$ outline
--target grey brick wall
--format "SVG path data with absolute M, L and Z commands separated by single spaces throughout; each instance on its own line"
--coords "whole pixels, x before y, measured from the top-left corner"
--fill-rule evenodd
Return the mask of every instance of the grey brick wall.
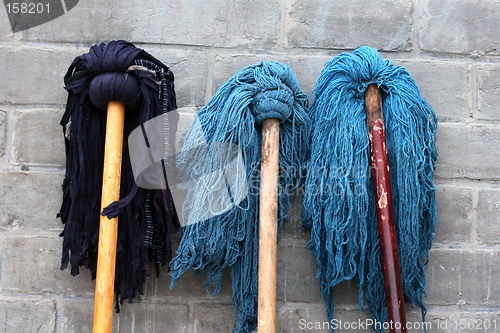
M 290 63 L 307 95 L 311 92 L 325 62 L 337 54 L 365 45 L 376 48 L 387 58 L 407 69 L 439 117 L 438 141 L 439 157 L 435 180 L 437 186 L 438 218 L 434 244 L 427 269 L 428 332 L 500 332 L 500 106 L 500 26 L 498 22 L 500 3 L 494 0 L 406 0 L 388 1 L 292 0 L 144 1 L 81 1 L 75 8 L 51 22 L 17 33 L 11 33 L 5 9 L 0 9 L 0 222 L 0 332 L 45 332 L 66 333 L 91 331 L 94 284 L 86 270 L 76 277 L 59 270 L 62 226 L 55 217 L 61 201 L 60 187 L 64 172 L 64 144 L 59 122 L 66 99 L 63 83 L 63 75 L 73 59 L 94 44 L 116 39 L 128 40 L 143 48 L 173 69 L 181 116 L 180 130 L 187 129 L 197 109 L 204 105 L 219 87 L 238 70 L 263 59 Z M 113 321 L 113 332 L 229 332 L 234 324 L 229 271 L 224 274 L 222 293 L 210 298 L 205 291 L 204 278 L 186 274 L 173 290 L 169 289 L 170 277 L 164 269 L 160 278 L 147 279 L 144 295 L 131 304 L 125 304 Z M 294 203 L 290 221 L 282 228 L 278 256 L 278 332 L 329 332 L 315 324 L 327 321 L 313 257 L 306 248 L 309 234 L 300 227 L 300 198 Z M 336 318 L 345 322 L 365 321 L 369 316 L 366 310 L 359 314 L 357 284 L 343 283 L 336 288 Z M 417 323 L 421 320 L 419 310 L 408 308 L 408 320 Z M 359 332 L 364 330 L 345 328 L 337 332 Z M 178 244 L 180 235 L 174 235 L 174 248 Z M 409 332 L 424 332 L 420 327 Z

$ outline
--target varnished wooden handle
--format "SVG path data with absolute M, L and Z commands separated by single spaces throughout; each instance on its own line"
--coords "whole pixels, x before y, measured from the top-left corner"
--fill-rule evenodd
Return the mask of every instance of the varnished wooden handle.
M 98 251 L 98 257 L 96 277 L 93 333 L 110 333 L 112 324 L 116 254 L 118 217 L 109 220 L 106 216 L 101 216 L 100 221 Z M 106 130 L 105 149 L 101 206 L 101 210 L 111 203 L 120 199 L 120 187 L 122 156 L 124 119 L 125 113 L 125 107 L 123 103 L 119 102 L 112 102 L 108 103 Z
M 401 278 L 401 273 L 398 254 L 397 239 L 393 209 L 388 159 L 385 136 L 382 103 L 380 89 L 374 84 L 370 84 L 365 91 L 365 102 L 367 117 L 367 123 L 370 141 L 372 167 L 376 201 L 376 207 L 378 219 L 378 227 L 380 235 L 380 245 L 384 277 L 384 282 L 390 329 L 390 333 L 403 333 L 407 332 L 404 304 L 404 299 Z
M 265 119 L 262 124 L 261 178 L 260 191 L 260 206 L 259 247 L 259 270 L 258 293 L 258 333 L 272 333 L 276 332 L 276 289 L 277 249 L 277 224 L 279 149 L 279 128 L 280 124 L 278 119 Z

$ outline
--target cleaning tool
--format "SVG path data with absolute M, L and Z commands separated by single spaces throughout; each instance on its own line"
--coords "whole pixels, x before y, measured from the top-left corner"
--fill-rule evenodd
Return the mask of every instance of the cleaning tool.
M 278 209 L 276 214 L 270 213 L 266 223 L 278 229 L 290 212 L 290 201 L 294 198 L 301 179 L 301 168 L 307 160 L 310 123 L 306 110 L 307 96 L 301 91 L 295 75 L 289 67 L 279 63 L 263 61 L 238 71 L 230 80 L 223 84 L 207 105 L 199 111 L 184 140 L 184 144 L 176 163 L 180 174 L 186 174 L 186 178 L 193 179 L 193 184 L 189 186 L 185 205 L 190 205 L 191 216 L 197 216 L 208 208 L 193 203 L 213 188 L 212 183 L 217 183 L 221 177 L 234 178 L 233 175 L 222 175 L 215 180 L 197 176 L 202 171 L 189 167 L 191 161 L 205 158 L 203 150 L 192 149 L 205 139 L 214 161 L 220 158 L 211 149 L 219 143 L 232 143 L 237 145 L 241 151 L 245 175 L 245 187 L 248 193 L 240 203 L 236 199 L 232 208 L 203 221 L 190 223 L 188 218 L 177 254 L 170 264 L 172 272 L 172 287 L 190 267 L 197 276 L 204 270 L 207 276 L 206 289 L 211 294 L 217 294 L 221 289 L 221 279 L 224 268 L 229 267 L 231 272 L 235 318 L 234 329 L 240 332 L 249 332 L 257 328 L 259 261 L 270 259 L 259 258 L 259 210 L 261 214 Z M 276 263 L 270 263 L 270 276 L 275 275 Z M 277 240 L 274 231 L 267 242 L 276 244 Z M 276 207 L 268 210 L 262 201 L 267 194 L 268 205 Z M 274 304 L 276 300 L 272 292 L 268 297 Z M 218 197 L 207 197 L 207 201 L 214 201 Z M 279 179 L 275 172 L 279 166 Z M 278 155 L 280 164 L 275 165 Z M 231 199 L 236 196 L 230 191 Z M 270 260 L 275 261 L 275 253 Z M 271 169 L 269 175 L 265 169 Z M 210 289 L 213 283 L 215 290 Z M 277 179 L 277 185 L 272 183 Z M 275 279 L 270 284 L 276 284 Z
M 175 109 L 175 96 L 172 73 L 166 66 L 144 51 L 125 41 L 113 41 L 91 47 L 88 53 L 77 57 L 70 66 L 64 79 L 65 87 L 69 94 L 65 112 L 61 121 L 66 143 L 66 172 L 63 184 L 63 202 L 59 216 L 64 224 L 61 269 L 65 269 L 70 262 L 72 275 L 79 275 L 79 266 L 89 268 L 93 279 L 97 275 L 95 305 L 94 332 L 109 332 L 111 328 L 113 286 L 117 296 L 116 309 L 127 298 L 130 303 L 138 291 L 142 295 L 145 278 L 151 274 L 150 260 L 154 262 L 158 275 L 160 265 L 166 265 L 171 258 L 170 225 L 178 223 L 169 190 L 153 190 L 140 188 L 135 184 L 127 144 L 123 137 L 148 120 Z
M 94 307 L 94 327 L 93 332 L 110 332 L 112 324 L 112 314 L 116 252 L 118 221 L 118 217 L 110 219 L 106 216 L 101 216 L 100 219 L 98 247 L 98 256 L 96 274 L 95 300 Z M 113 202 L 119 200 L 120 196 L 120 188 L 123 138 L 123 132 L 125 113 L 125 105 L 121 102 L 109 101 L 107 111 L 103 174 L 101 208 L 106 207 Z
M 368 47 L 361 47 L 351 53 L 340 54 L 326 64 L 315 86 L 313 101 L 309 113 L 313 123 L 310 158 L 305 186 L 302 217 L 304 226 L 312 231 L 308 247 L 315 255 L 318 268 L 317 277 L 321 279 L 321 288 L 329 319 L 333 320 L 334 298 L 334 287 L 343 280 L 359 282 L 359 304 L 362 311 L 364 295 L 374 323 L 373 328 L 382 332 L 384 323 L 389 323 L 386 293 L 390 301 L 394 296 L 393 287 L 385 290 L 384 268 L 396 275 L 398 252 L 404 301 L 420 307 L 425 321 L 426 308 L 422 299 L 425 292 L 425 277 L 424 268 L 427 262 L 435 228 L 436 216 L 435 190 L 433 181 L 437 152 L 435 144 L 437 124 L 437 118 L 431 107 L 421 96 L 415 83 L 407 71 L 388 60 L 383 61 L 377 51 Z M 389 219 L 391 192 L 397 242 L 397 249 L 384 239 L 394 237 L 394 230 L 377 227 L 377 221 Z M 388 166 L 382 167 L 379 158 L 370 154 L 387 150 Z M 374 138 L 385 131 L 381 124 L 385 126 L 386 145 Z M 372 93 L 379 90 L 381 97 L 375 96 L 375 109 L 372 105 Z M 382 187 L 377 178 L 381 172 L 387 184 Z M 387 211 L 377 217 L 377 209 L 386 206 Z M 391 308 L 391 316 L 401 312 L 403 304 L 396 310 Z M 384 256 L 392 252 L 394 261 Z M 380 113 L 380 117 L 373 117 L 377 108 Z M 370 135 L 375 145 L 370 150 Z M 400 320 L 399 326 L 403 325 L 404 318 L 395 319 Z M 390 185 L 386 170 L 390 175 Z

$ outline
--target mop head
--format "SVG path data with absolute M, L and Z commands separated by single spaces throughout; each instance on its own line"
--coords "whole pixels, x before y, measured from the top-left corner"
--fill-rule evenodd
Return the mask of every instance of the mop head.
M 172 272 L 172 287 L 190 267 L 197 276 L 203 269 L 207 276 L 206 287 L 208 294 L 217 294 L 221 289 L 221 279 L 224 268 L 230 267 L 231 271 L 235 317 L 234 331 L 247 332 L 254 330 L 257 325 L 259 226 L 259 205 L 261 146 L 261 122 L 267 118 L 280 118 L 279 178 L 278 227 L 285 220 L 290 211 L 290 202 L 293 198 L 300 180 L 300 168 L 307 159 L 310 128 L 309 118 L 306 112 L 307 96 L 301 91 L 295 75 L 289 67 L 279 63 L 263 61 L 241 70 L 221 87 L 205 107 L 200 110 L 187 135 L 176 166 L 192 173 L 187 177 L 195 180 L 189 188 L 185 205 L 190 206 L 187 226 L 183 228 L 183 236 L 176 256 L 170 264 Z M 236 194 L 232 192 L 231 197 L 234 204 L 232 208 L 221 214 L 197 223 L 190 222 L 193 216 L 198 216 L 208 209 L 195 203 L 199 196 L 207 196 L 206 202 L 217 198 L 206 195 L 214 186 L 206 184 L 218 181 L 199 176 L 200 170 L 188 167 L 190 162 L 205 158 L 203 150 L 192 149 L 204 140 L 212 150 L 216 143 L 233 143 L 239 147 L 243 161 L 244 173 L 243 181 L 248 192 L 243 201 L 235 200 Z M 212 284 L 216 287 L 213 293 L 209 289 Z M 195 156 L 183 156 L 192 151 Z M 210 155 L 215 159 L 213 150 Z
M 437 118 L 430 105 L 422 98 L 414 81 L 402 66 L 394 66 L 390 60 L 383 61 L 376 50 L 366 47 L 361 47 L 352 53 L 342 53 L 326 64 L 315 86 L 313 101 L 309 113 L 313 123 L 309 168 L 305 184 L 302 219 L 305 227 L 311 230 L 311 239 L 308 246 L 316 258 L 318 269 L 317 277 L 321 279 L 321 289 L 328 312 L 329 320 L 333 319 L 334 298 L 333 294 L 334 286 L 344 280 L 359 280 L 359 302 L 361 311 L 363 304 L 363 294 L 366 299 L 372 319 L 382 323 L 388 320 L 376 214 L 374 189 L 371 177 L 370 147 L 366 119 L 364 92 L 369 84 L 374 83 L 381 89 L 393 202 L 404 296 L 406 303 L 412 303 L 421 308 L 424 320 L 426 311 L 423 301 L 425 282 L 424 267 L 427 261 L 434 234 L 436 218 L 435 190 L 433 180 L 437 151 L 435 146 Z
M 129 133 L 147 120 L 175 109 L 175 96 L 172 72 L 167 67 L 144 51 L 124 41 L 113 41 L 106 44 L 92 46 L 88 53 L 76 58 L 70 66 L 64 79 L 65 87 L 69 94 L 65 113 L 60 121 L 65 135 L 66 155 L 66 172 L 63 184 L 63 201 L 59 216 L 64 224 L 61 269 L 65 269 L 70 262 L 72 275 L 79 275 L 79 267 L 84 266 L 90 270 L 93 280 L 96 275 L 103 170 L 107 107 L 108 101 L 122 101 L 126 106 L 120 198 L 125 198 L 108 206 L 107 214 L 109 218 L 119 215 L 115 286 L 116 295 L 121 304 L 126 298 L 131 302 L 138 291 L 142 295 L 145 278 L 151 274 L 150 260 L 154 262 L 158 273 L 159 266 L 166 265 L 171 258 L 170 223 L 176 223 L 177 218 L 168 190 L 149 190 L 138 188 L 134 181 L 126 139 Z

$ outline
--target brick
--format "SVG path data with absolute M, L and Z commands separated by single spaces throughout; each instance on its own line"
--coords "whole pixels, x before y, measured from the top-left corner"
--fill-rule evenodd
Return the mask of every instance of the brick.
M 373 321 L 366 307 L 361 314 L 358 309 L 341 309 L 334 312 L 335 323 L 338 328 L 335 332 L 343 333 L 360 332 L 366 332 L 373 331 L 370 328 Z M 408 330 L 409 333 L 415 333 L 417 332 L 422 333 L 425 331 L 421 327 L 423 326 L 421 312 L 419 308 L 411 308 L 407 306 L 405 308 L 405 312 L 407 323 L 411 323 Z M 379 327 L 385 323 L 378 323 Z M 389 323 L 385 324 L 389 326 Z M 427 325 L 431 325 L 428 322 Z
M 326 313 L 326 307 L 322 304 L 296 303 L 283 303 L 281 302 L 277 304 L 277 327 L 276 331 L 279 333 L 303 333 L 307 332 L 330 333 L 328 319 Z M 324 329 L 322 329 L 325 322 L 327 323 Z
M 422 1 L 419 24 L 420 46 L 422 50 L 431 52 L 488 55 L 498 55 L 500 51 L 500 32 L 496 26 L 498 15 L 500 11 L 500 3 L 494 0 L 489 0 L 478 3 L 462 0 L 458 1 L 454 0 L 441 0 L 439 1 L 429 0 Z
M 428 332 L 443 333 L 463 333 L 486 332 L 491 333 L 496 332 L 500 315 L 499 311 L 490 311 L 480 308 L 453 309 L 430 306 L 424 323 L 419 308 L 405 307 L 409 333 L 424 333 L 424 325 Z M 329 333 L 331 325 L 326 315 L 326 307 L 320 304 L 300 303 L 289 303 L 277 302 L 277 333 L 297 333 L 320 332 Z M 372 320 L 366 307 L 361 314 L 358 309 L 336 309 L 334 313 L 334 322 L 337 326 L 335 332 L 346 333 L 372 331 L 369 327 Z M 232 307 L 224 307 L 221 312 L 221 307 L 215 306 L 201 306 L 207 318 L 218 316 L 220 321 L 209 327 L 206 322 L 211 320 L 204 318 L 204 322 L 198 322 L 200 316 L 199 311 L 195 311 L 195 333 L 203 332 L 230 331 L 224 329 L 228 320 L 232 324 Z M 477 330 L 468 328 L 472 319 Z M 484 322 L 491 328 L 484 331 Z M 479 328 L 481 323 L 483 328 Z M 219 327 L 223 329 L 213 329 Z
M 10 299 L 0 300 L 0 331 L 7 333 L 30 332 L 38 332 L 42 333 L 55 332 L 56 312 L 55 303 L 51 300 L 42 300 L 38 299 L 34 300 Z
M 193 319 L 194 333 L 217 332 L 232 332 L 234 321 L 234 310 L 232 306 L 197 304 L 193 306 Z
M 478 118 L 486 120 L 499 120 L 500 116 L 498 110 L 498 106 L 500 103 L 500 86 L 497 79 L 500 74 L 500 66 L 496 65 L 491 65 L 481 64 L 478 69 L 478 75 L 477 79 L 478 89 Z
M 477 219 L 477 239 L 479 243 L 498 244 L 500 243 L 500 225 L 499 221 L 500 213 L 500 191 L 494 190 L 481 189 L 478 196 Z
M 316 82 L 320 75 L 325 65 L 328 61 L 332 60 L 333 56 L 322 56 L 318 54 L 313 56 L 299 56 L 289 57 L 291 58 L 286 60 L 290 62 L 290 66 L 295 73 L 300 84 L 301 89 L 308 95 L 312 93 L 314 89 Z M 288 62 L 282 62 L 286 64 Z
M 179 121 L 177 125 L 176 140 L 176 148 L 179 152 L 181 147 L 181 142 L 182 137 L 189 129 L 192 123 L 195 118 L 198 108 L 191 107 L 178 108 L 179 116 Z
M 78 276 L 72 277 L 69 270 L 61 271 L 60 267 L 62 247 L 62 239 L 57 237 L 15 236 L 6 238 L 3 245 L 1 281 L 3 290 L 13 292 L 60 294 L 70 294 L 93 295 L 94 291 L 94 283 L 91 279 L 90 273 L 82 267 Z
M 491 309 L 494 311 L 486 311 L 483 309 L 474 309 L 477 311 L 471 311 L 459 313 L 455 313 L 451 319 L 449 324 L 452 329 L 459 333 L 476 333 L 483 332 L 492 333 L 497 332 L 500 327 L 500 312 L 496 309 Z
M 426 316 L 426 324 L 427 332 L 448 333 L 456 332 L 453 327 L 452 323 L 455 319 L 455 313 L 444 310 L 438 307 L 428 307 L 428 312 Z M 418 332 L 423 332 L 422 330 Z
M 15 113 L 12 120 L 12 137 L 11 164 L 20 164 L 25 166 L 38 165 L 61 166 L 65 166 L 65 154 L 64 137 L 62 129 L 59 123 L 63 113 L 62 109 L 57 110 L 41 110 Z
M 455 117 L 468 118 L 470 114 L 467 101 L 469 78 L 467 64 L 461 63 L 454 63 L 427 61 L 400 61 L 396 60 L 393 64 L 403 66 L 410 74 L 415 81 L 423 98 L 431 105 L 439 118 L 446 118 Z
M 210 297 L 205 287 L 206 275 L 203 271 L 200 276 L 194 276 L 191 270 L 184 273 L 180 279 L 175 285 L 173 289 L 170 289 L 171 279 L 166 267 L 162 267 L 160 273 L 160 278 L 152 277 L 148 278 L 144 286 L 144 300 L 151 300 L 165 297 L 182 298 L 186 297 L 195 298 L 217 300 L 221 302 L 230 302 L 232 295 L 232 291 L 230 273 L 230 269 L 225 270 L 222 277 L 222 288 L 219 294 Z M 209 289 L 212 294 L 215 290 L 215 286 L 211 285 Z M 178 247 L 173 246 L 173 250 Z
M 185 131 L 189 130 L 190 127 L 195 117 L 197 112 L 200 109 L 193 107 L 183 107 L 185 108 L 180 108 L 178 109 L 179 115 L 179 121 L 177 125 L 177 134 L 181 134 Z
M 277 38 L 277 29 L 279 17 L 278 3 L 261 0 L 251 2 L 239 0 L 235 1 L 223 0 L 218 2 L 217 6 L 202 0 L 187 2 L 177 0 L 166 3 L 156 0 L 137 7 L 135 1 L 109 1 L 99 0 L 92 2 L 79 2 L 76 7 L 60 18 L 23 32 L 23 38 L 57 42 L 98 43 L 111 40 L 121 39 L 136 43 L 145 43 L 216 46 L 225 47 L 267 47 L 275 45 Z
M 175 304 L 135 303 L 131 304 L 124 304 L 121 308 L 120 314 L 114 316 L 114 331 L 122 333 L 147 332 L 157 333 L 170 332 L 186 333 L 188 329 L 188 305 Z
M 6 120 L 6 112 L 2 111 L 0 111 L 0 156 L 1 158 L 4 154 L 5 150 L 5 140 Z
M 486 308 L 462 307 L 444 307 L 430 307 L 428 314 L 426 317 L 428 323 L 431 325 L 427 331 L 427 332 L 460 333 L 477 333 L 482 332 L 493 333 L 498 331 L 500 316 L 500 312 L 495 308 L 490 309 Z
M 144 49 L 149 53 L 169 67 L 174 74 L 174 79 L 177 103 L 178 107 L 195 106 L 203 106 L 204 102 L 208 69 L 208 59 L 206 53 L 202 51 L 195 51 L 183 49 L 175 49 L 171 47 L 145 45 Z
M 63 47 L 28 47 L 0 46 L 0 63 L 9 65 L 3 68 L 3 77 L 0 83 L 0 103 L 27 104 L 62 104 L 66 103 L 67 93 L 64 89 L 63 79 L 66 72 L 76 55 L 76 49 Z
M 15 230 L 24 229 L 62 230 L 62 223 L 56 217 L 60 207 L 62 198 L 62 194 L 61 187 L 63 179 L 63 175 L 58 173 L 47 173 L 29 172 L 27 173 L 17 172 L 0 173 L 0 200 L 2 203 L 0 206 L 0 228 Z
M 301 193 L 295 200 L 291 202 L 291 208 L 288 219 L 288 222 L 283 224 L 279 231 L 279 235 L 280 239 L 286 238 L 299 239 L 303 240 L 304 242 L 308 242 L 310 239 L 310 231 L 309 231 L 302 227 L 302 223 L 301 219 L 303 195 Z M 298 190 L 300 194 L 301 190 Z
M 470 316 L 475 316 L 493 321 L 495 312 L 489 312 L 482 309 L 452 309 L 440 307 L 428 307 L 428 311 L 425 322 L 422 322 L 422 318 L 420 309 L 416 307 L 413 308 L 406 306 L 405 310 L 409 333 L 424 333 L 424 325 L 428 332 L 445 333 L 454 333 L 458 332 L 453 325 L 461 319 L 464 321 Z M 277 332 L 282 333 L 288 332 L 295 333 L 321 332 L 328 333 L 332 322 L 329 322 L 326 313 L 326 309 L 325 305 L 305 303 L 283 303 L 279 302 L 277 309 Z M 366 305 L 361 314 L 358 308 L 336 308 L 334 312 L 334 323 L 336 326 L 335 332 L 345 333 L 362 332 L 367 332 L 371 331 L 370 326 L 372 320 Z
M 320 280 L 316 278 L 317 271 L 316 260 L 312 253 L 307 248 L 307 243 L 300 241 L 287 239 L 283 238 L 278 245 L 277 278 L 277 297 L 278 301 L 295 302 L 324 303 L 320 289 Z M 350 284 L 347 280 L 342 282 L 334 288 L 335 299 L 335 303 L 357 307 L 359 298 L 358 282 L 353 280 Z
M 120 333 L 147 332 L 155 333 L 172 332 L 187 332 L 188 322 L 188 306 L 180 304 L 160 304 L 141 302 L 136 301 L 132 304 L 125 303 L 121 306 L 119 314 L 113 312 L 112 332 Z M 93 298 L 86 300 L 64 300 L 61 307 L 60 315 L 60 319 L 62 327 L 61 332 L 68 333 L 91 332 L 93 325 Z
M 320 280 L 316 278 L 317 269 L 316 260 L 312 252 L 307 249 L 307 243 L 310 239 L 310 231 L 303 228 L 301 223 L 302 201 L 302 196 L 299 196 L 291 205 L 291 210 L 288 223 L 284 223 L 279 233 L 280 240 L 278 248 L 277 295 L 278 299 L 289 302 L 311 302 L 322 303 L 323 301 L 320 291 Z M 334 288 L 335 304 L 347 305 L 357 307 L 359 299 L 359 290 L 357 281 L 343 281 Z
M 437 309 L 432 307 L 428 308 L 428 312 L 425 318 L 425 323 L 422 319 L 422 314 L 420 308 L 416 307 L 410 308 L 412 307 L 405 306 L 407 325 L 409 333 L 423 333 L 428 332 L 445 333 L 449 332 L 447 327 L 441 323 L 442 318 L 442 310 L 436 311 Z M 426 303 L 425 298 L 423 303 Z M 426 330 L 425 332 L 424 327 Z
M 232 296 L 232 288 L 230 274 L 230 269 L 224 270 L 221 283 L 222 288 L 219 294 L 210 297 L 205 288 L 206 275 L 203 271 L 200 276 L 194 276 L 193 272 L 189 270 L 181 276 L 180 280 L 176 283 L 173 289 L 170 289 L 171 277 L 166 267 L 162 267 L 160 271 L 160 278 L 153 277 L 147 278 L 144 288 L 144 300 L 151 300 L 160 299 L 165 297 L 176 298 L 184 298 L 188 295 L 193 298 L 197 298 L 215 300 L 222 302 L 230 303 Z M 179 235 L 173 235 L 172 239 L 173 245 L 174 255 L 180 241 Z M 209 289 L 212 294 L 215 290 L 214 285 L 211 285 Z
M 93 310 L 94 304 L 93 299 L 89 298 L 85 300 L 64 300 L 61 304 L 60 311 L 58 315 L 58 320 L 61 326 L 60 332 L 65 333 L 92 332 L 93 328 Z M 113 322 L 112 329 L 116 329 L 115 323 L 117 314 L 113 312 Z
M 402 0 L 388 2 L 381 0 L 365 3 L 361 3 L 353 0 L 333 3 L 326 0 L 316 0 L 312 1 L 294 1 L 288 9 L 287 36 L 289 45 L 294 47 L 340 49 L 354 49 L 365 44 L 379 50 L 390 51 L 407 51 L 411 49 L 412 27 L 412 14 L 413 10 L 412 1 Z
M 500 127 L 489 125 L 473 125 L 451 124 L 442 123 L 438 126 L 437 139 L 436 143 L 439 154 L 435 175 L 439 178 L 462 178 L 492 180 L 498 179 L 500 174 L 500 166 L 497 162 L 500 158 L 500 151 L 491 148 L 498 146 L 500 139 Z
M 283 58 L 270 55 L 244 55 L 238 54 L 236 55 L 220 55 L 216 56 L 213 68 L 213 86 L 212 95 L 216 93 L 219 88 L 227 81 L 233 77 L 238 71 L 250 65 L 256 64 L 263 60 L 268 61 L 274 61 L 286 64 L 288 63 Z
M 319 56 L 315 57 L 309 56 L 294 56 L 288 57 L 269 55 L 247 55 L 238 54 L 234 55 L 220 55 L 216 56 L 214 65 L 212 95 L 227 81 L 233 77 L 237 72 L 247 66 L 259 63 L 261 61 L 278 62 L 286 65 L 290 65 L 291 69 L 295 72 L 301 88 L 306 94 L 310 94 L 313 90 L 317 79 L 326 62 L 332 59 L 332 57 L 326 56 Z
M 88 299 L 82 300 L 64 300 L 61 302 L 60 311 L 58 314 L 58 320 L 61 326 L 60 331 L 64 333 L 92 332 L 93 328 L 93 314 L 94 300 L 88 296 Z M 117 314 L 113 312 L 113 322 L 112 329 L 116 329 L 115 323 Z
M 443 184 L 437 186 L 436 194 L 437 208 L 437 216 L 436 229 L 434 239 L 435 242 L 446 243 L 468 243 L 470 240 L 472 224 L 472 190 L 469 188 L 456 187 Z
M 500 256 L 498 250 L 473 250 L 453 248 L 435 248 L 431 249 L 429 262 L 426 268 L 426 276 L 427 280 L 426 289 L 427 296 L 424 300 L 425 304 L 434 305 L 459 305 L 500 306 L 500 281 L 496 278 L 500 272 Z
M 320 282 L 316 277 L 317 268 L 316 267 L 316 262 L 312 254 L 307 248 L 305 243 L 298 243 L 295 241 L 289 241 L 281 240 L 278 246 L 277 277 L 277 299 L 289 302 L 322 302 L 322 297 L 320 291 Z

